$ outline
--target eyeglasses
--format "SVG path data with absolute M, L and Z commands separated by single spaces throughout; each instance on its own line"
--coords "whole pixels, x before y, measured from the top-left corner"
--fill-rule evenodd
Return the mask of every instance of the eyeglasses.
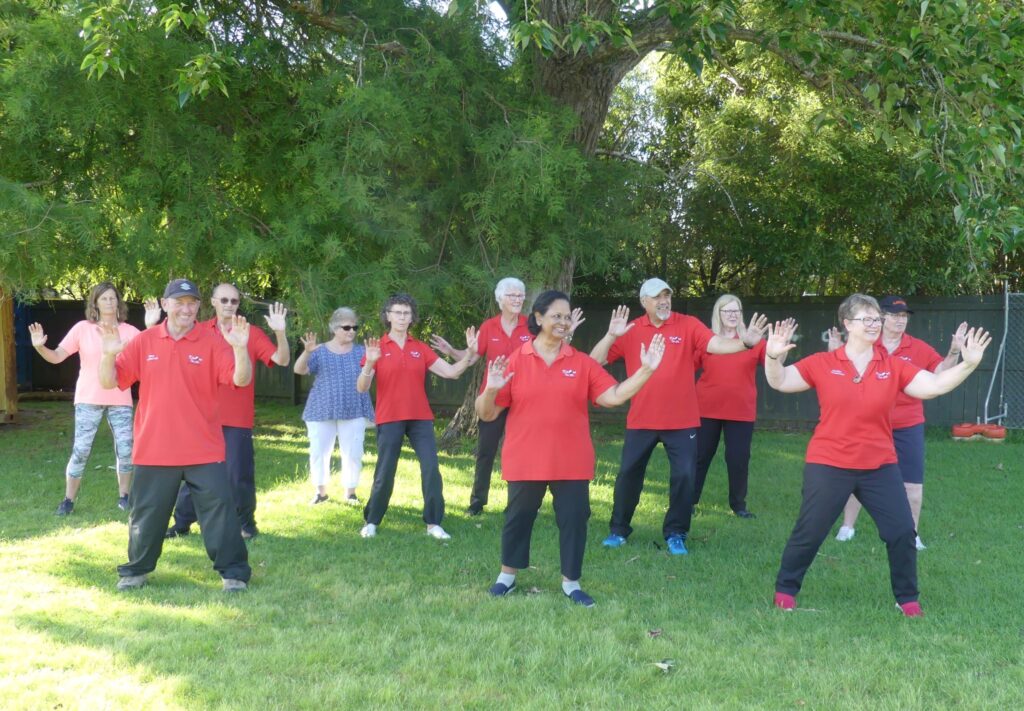
M 344 331 L 354 331 L 358 329 L 358 325 L 341 325 L 337 327 L 337 328 Z
M 231 304 L 232 305 L 238 305 L 241 301 L 237 298 L 219 297 L 219 302 L 223 305 Z
M 516 294 L 508 293 L 504 296 L 510 300 L 516 300 L 520 301 L 525 299 L 525 294 Z
M 868 327 L 872 326 L 879 325 L 884 321 L 881 317 L 859 317 L 857 318 L 851 318 L 846 320 L 853 321 L 861 321 L 863 325 Z
M 720 309 L 720 313 L 730 315 L 737 315 L 743 312 L 738 309 Z
M 412 311 L 396 311 L 392 310 L 387 312 L 390 315 L 397 318 L 412 318 Z

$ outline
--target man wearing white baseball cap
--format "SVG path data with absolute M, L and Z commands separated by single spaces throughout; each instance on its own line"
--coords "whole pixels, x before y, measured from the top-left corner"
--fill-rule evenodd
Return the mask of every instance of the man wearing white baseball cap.
M 609 536 L 602 543 L 607 548 L 621 548 L 633 530 L 630 524 L 642 491 L 648 460 L 659 442 L 664 446 L 670 464 L 669 503 L 662 530 L 670 554 L 681 555 L 688 553 L 685 543 L 689 531 L 696 466 L 696 437 L 700 422 L 695 389 L 694 356 L 703 351 L 714 354 L 730 354 L 752 347 L 762 339 L 767 323 L 766 317 L 754 313 L 747 328 L 740 324 L 740 339 L 718 337 L 698 319 L 671 311 L 672 288 L 662 279 L 650 278 L 641 285 L 639 295 L 645 314 L 629 322 L 629 307 L 619 305 L 612 313 L 607 334 L 593 348 L 590 355 L 603 364 L 624 359 L 628 376 L 640 367 L 638 356 L 641 344 L 648 346 L 654 334 L 661 334 L 665 341 L 665 354 L 662 363 L 647 385 L 630 403 L 620 469 L 616 480 Z

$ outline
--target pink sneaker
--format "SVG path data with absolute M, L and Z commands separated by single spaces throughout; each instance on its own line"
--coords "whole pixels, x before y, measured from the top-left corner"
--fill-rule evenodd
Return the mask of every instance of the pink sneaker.
M 923 617 L 924 615 L 923 611 L 918 601 L 913 601 L 900 604 L 897 604 L 897 608 L 901 610 L 902 614 L 906 617 Z
M 785 611 L 792 611 L 796 606 L 796 598 L 792 595 L 780 592 L 776 592 L 774 598 L 774 605 L 775 607 Z

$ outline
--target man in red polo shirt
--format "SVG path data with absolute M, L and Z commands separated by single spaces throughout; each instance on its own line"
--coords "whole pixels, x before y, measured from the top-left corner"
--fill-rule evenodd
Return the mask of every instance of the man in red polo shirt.
M 239 388 L 232 385 L 222 385 L 218 391 L 218 401 L 226 449 L 227 471 L 240 521 L 243 538 L 250 539 L 258 534 L 254 516 L 256 505 L 255 467 L 253 439 L 255 382 L 250 382 L 247 386 Z M 258 327 L 249 325 L 248 353 L 252 363 L 262 362 L 268 367 L 289 365 L 290 353 L 286 333 L 286 310 L 281 303 L 273 303 L 265 320 L 275 335 L 275 343 Z M 211 300 L 215 313 L 215 317 L 197 326 L 218 336 L 222 328 L 229 330 L 240 305 L 240 292 L 231 284 L 221 283 L 214 290 Z M 192 523 L 197 520 L 189 488 L 183 485 L 179 492 L 174 514 L 174 524 L 164 536 L 170 538 L 188 535 Z
M 139 382 L 139 401 L 134 427 L 135 479 L 130 493 L 129 562 L 118 567 L 120 590 L 143 587 L 160 557 L 165 527 L 182 480 L 189 487 L 195 502 L 207 552 L 222 577 L 225 591 L 245 590 L 251 572 L 225 469 L 225 448 L 216 396 L 220 385 L 243 387 L 251 381 L 251 363 L 247 349 L 250 328 L 243 317 L 232 318 L 231 329 L 218 334 L 196 326 L 200 294 L 192 281 L 180 278 L 167 284 L 161 304 L 167 316 L 164 322 L 123 345 L 115 328 L 103 329 L 103 353 L 98 370 L 102 387 L 126 389 Z
M 666 342 L 663 361 L 649 383 L 630 403 L 620 469 L 616 480 L 609 536 L 602 543 L 607 548 L 620 548 L 632 532 L 631 521 L 641 495 L 648 461 L 658 443 L 663 444 L 670 463 L 669 504 L 662 531 L 671 554 L 682 555 L 688 553 L 685 542 L 690 526 L 697 454 L 696 439 L 700 420 L 695 391 L 694 359 L 699 353 L 730 354 L 752 347 L 760 342 L 767 320 L 755 312 L 746 330 L 741 323 L 739 339 L 718 337 L 698 319 L 673 312 L 671 308 L 672 288 L 661 279 L 653 278 L 644 282 L 640 290 L 640 301 L 646 314 L 629 323 L 627 306 L 620 306 L 613 312 L 607 334 L 593 348 L 590 355 L 601 364 L 624 359 L 628 376 L 639 368 L 640 344 L 649 345 L 653 336 L 660 333 Z

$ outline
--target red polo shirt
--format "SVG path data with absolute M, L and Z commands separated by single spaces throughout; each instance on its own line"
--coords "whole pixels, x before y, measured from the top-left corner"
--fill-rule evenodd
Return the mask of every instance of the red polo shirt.
M 922 369 L 934 372 L 937 366 L 943 362 L 944 358 L 933 348 L 928 343 L 904 333 L 897 348 L 891 353 L 891 357 L 912 363 Z M 900 392 L 897 397 L 892 415 L 892 429 L 901 429 L 917 425 L 925 422 L 923 401 Z
M 433 420 L 433 415 L 426 396 L 425 383 L 427 370 L 438 358 L 437 354 L 425 343 L 407 335 L 403 349 L 386 334 L 381 339 L 381 356 L 375 365 L 377 387 L 375 408 L 377 425 L 408 420 Z M 360 365 L 365 365 L 366 359 L 364 355 Z
M 871 360 L 859 382 L 853 382 L 858 373 L 842 347 L 834 351 L 813 354 L 794 364 L 803 378 L 817 393 L 821 417 L 807 449 L 806 461 L 849 469 L 872 470 L 897 461 L 892 435 L 891 414 L 896 398 L 919 371 L 919 367 L 910 362 L 891 357 L 883 348 L 874 348 Z
M 218 393 L 221 422 L 222 426 L 227 426 L 252 429 L 254 425 L 255 370 L 257 362 L 263 362 L 268 368 L 275 365 L 271 359 L 276 351 L 276 346 L 261 328 L 250 324 L 250 334 L 247 348 L 253 370 L 253 378 L 247 386 L 239 388 L 231 384 L 221 385 Z M 200 323 L 199 326 L 207 329 L 218 337 L 223 338 L 216 317 L 208 321 Z
M 673 312 L 660 328 L 653 325 L 646 314 L 632 321 L 633 327 L 615 341 L 609 351 L 607 361 L 611 363 L 624 358 L 628 376 L 634 374 L 640 367 L 640 344 L 649 345 L 654 334 L 661 333 L 665 340 L 665 352 L 661 364 L 638 394 L 631 401 L 627 421 L 627 429 L 642 429 L 665 430 L 699 427 L 700 421 L 695 389 L 695 358 L 705 351 L 714 333 L 697 319 Z
M 508 369 L 515 377 L 497 394 L 496 405 L 508 408 L 501 464 L 503 480 L 515 481 L 592 480 L 594 476 L 595 454 L 590 434 L 588 404 L 617 383 L 592 357 L 563 344 L 551 367 L 535 352 L 532 340 L 521 346 L 511 357 Z
M 525 343 L 534 339 L 527 327 L 527 317 L 520 315 L 517 324 L 509 336 L 505 332 L 499 315 L 483 322 L 478 331 L 477 354 L 489 363 L 500 356 L 508 356 Z M 486 376 L 481 381 L 479 393 L 483 393 L 486 386 Z
M 139 381 L 139 401 L 134 422 L 133 462 L 138 465 L 161 466 L 187 466 L 225 461 L 225 450 L 218 405 L 218 386 L 232 383 L 234 372 L 233 350 L 220 335 L 198 325 L 176 342 L 168 333 L 164 322 L 157 327 L 144 331 L 126 345 L 115 361 L 118 387 L 124 390 Z
M 766 342 L 762 339 L 757 345 L 746 351 L 723 355 L 704 353 L 698 355 L 695 365 L 703 370 L 696 384 L 696 394 L 700 417 L 753 423 L 756 419 L 757 393 L 756 374 L 765 359 Z

